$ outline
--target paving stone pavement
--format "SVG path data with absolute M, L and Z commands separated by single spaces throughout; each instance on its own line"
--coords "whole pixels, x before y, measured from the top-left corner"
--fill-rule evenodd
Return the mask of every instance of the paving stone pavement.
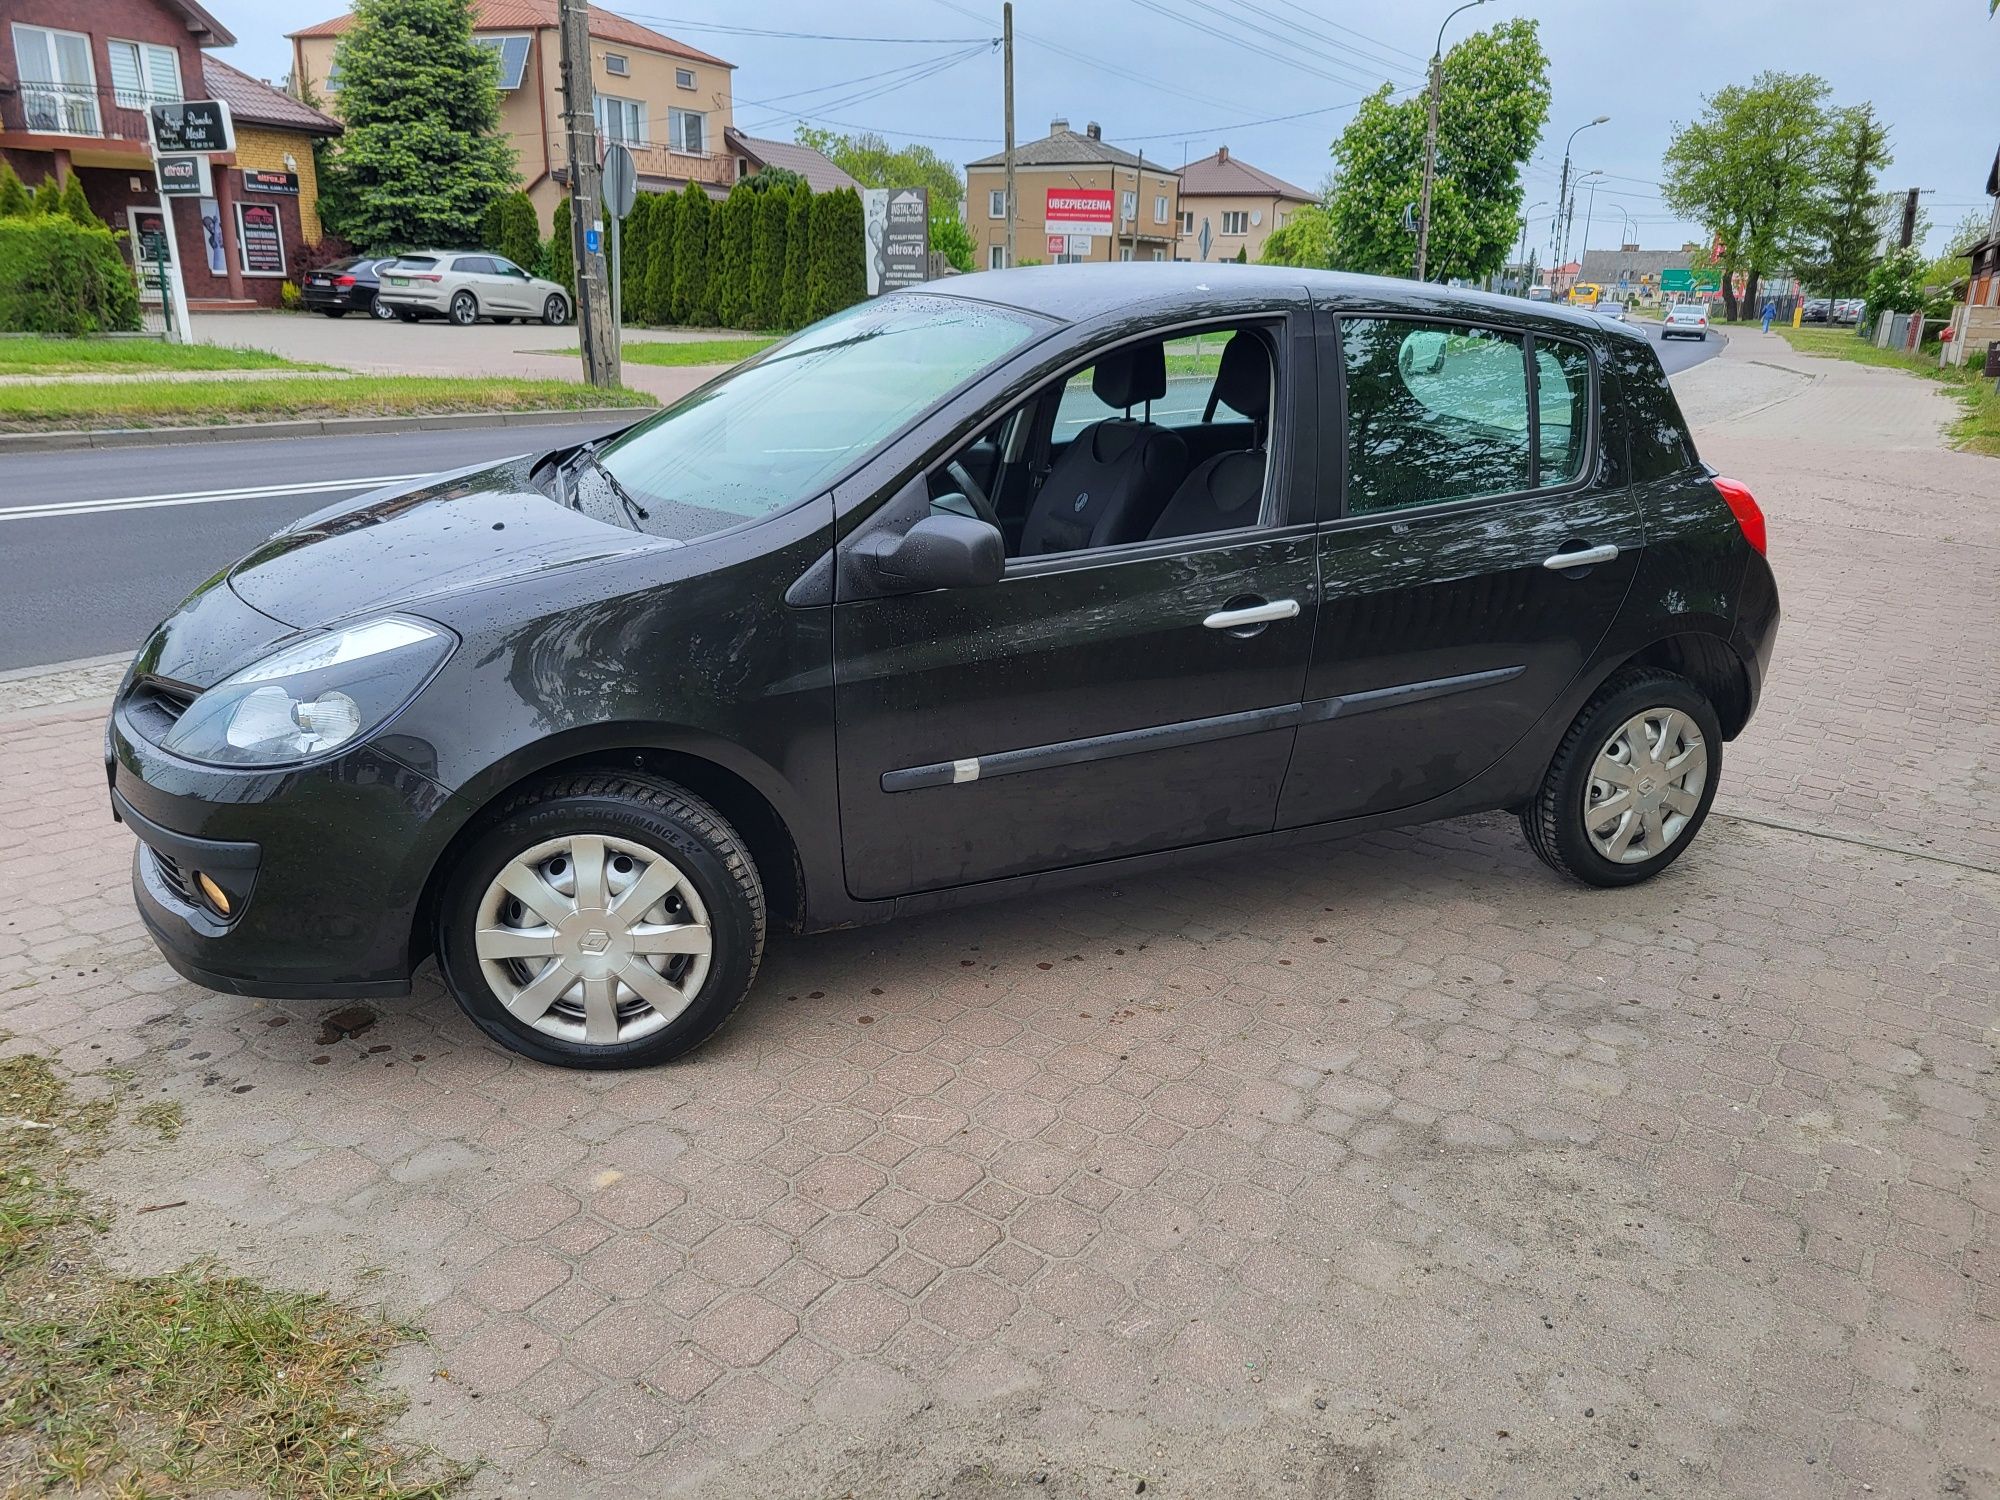
M 1660 882 L 1623 894 L 1562 885 L 1530 858 L 1510 820 L 1487 816 L 904 924 L 776 944 L 752 1002 L 715 1044 L 675 1068 L 585 1076 L 526 1065 L 488 1046 L 426 975 L 412 1001 L 369 1007 L 256 1003 L 185 986 L 153 954 L 125 892 L 130 839 L 104 821 L 96 701 L 0 720 L 0 1025 L 80 1074 L 116 1065 L 189 1112 L 175 1144 L 125 1142 L 85 1183 L 111 1210 L 115 1254 L 137 1270 L 212 1252 L 235 1269 L 376 1302 L 428 1330 L 389 1371 L 414 1397 L 407 1433 L 488 1462 L 467 1493 L 482 1496 L 1112 1496 L 1385 1496 L 2000 1496 L 2000 873 L 1991 753 L 2000 646 L 1990 592 L 1996 466 L 1936 448 L 1936 413 L 1893 371 L 1777 371 L 1761 347 L 1689 372 L 1704 452 L 1766 502 L 1787 614 L 1765 709 L 1725 760 L 1723 814 Z

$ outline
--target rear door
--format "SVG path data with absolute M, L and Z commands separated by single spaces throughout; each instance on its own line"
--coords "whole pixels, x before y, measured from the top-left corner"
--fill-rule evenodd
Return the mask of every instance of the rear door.
M 515 311 L 505 293 L 503 280 L 497 275 L 492 257 L 480 255 L 458 255 L 453 262 L 453 290 L 469 290 L 476 298 L 480 315 L 508 315 Z
M 1645 540 L 1641 513 L 1603 439 L 1598 362 L 1585 343 L 1508 329 L 1380 314 L 1322 315 L 1322 338 L 1335 340 L 1344 426 L 1343 479 L 1320 537 L 1322 601 L 1296 751 L 1281 803 L 1280 827 L 1414 807 L 1455 790 L 1499 760 L 1551 706 L 1611 626 L 1636 573 Z

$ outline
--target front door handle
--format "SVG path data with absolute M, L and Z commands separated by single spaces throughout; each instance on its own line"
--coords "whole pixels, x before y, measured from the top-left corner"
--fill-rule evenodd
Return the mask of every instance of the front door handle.
M 1297 600 L 1285 599 L 1217 611 L 1205 617 L 1202 624 L 1207 628 L 1217 630 L 1235 630 L 1296 617 L 1301 613 Z
M 1545 559 L 1543 566 L 1548 569 L 1559 571 L 1585 567 L 1615 560 L 1620 554 L 1620 548 L 1614 544 L 1604 544 L 1571 552 L 1558 553 Z

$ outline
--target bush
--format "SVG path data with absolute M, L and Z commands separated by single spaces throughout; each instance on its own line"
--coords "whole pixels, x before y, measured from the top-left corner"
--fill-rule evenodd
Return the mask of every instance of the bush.
M 647 271 L 655 194 L 637 193 L 631 212 L 622 221 L 619 245 L 619 262 L 620 312 L 626 324 L 643 324 L 652 320 L 647 316 L 646 295 Z
M 749 321 L 751 326 L 760 329 L 774 329 L 782 326 L 791 200 L 790 191 L 765 191 L 757 192 L 754 199 L 756 221 L 754 237 Z
M 646 272 L 647 321 L 662 324 L 674 322 L 674 269 L 681 202 L 678 194 L 664 194 L 658 196 L 653 206 Z
M 0 159 L 0 218 L 26 217 L 30 209 L 30 198 L 28 192 L 10 164 Z
M 61 212 L 75 223 L 88 227 L 106 227 L 89 205 L 79 176 L 72 170 L 61 192 L 60 201 Z
M 574 246 L 571 215 L 571 199 L 565 194 L 557 203 L 552 214 L 552 233 L 546 249 L 547 265 L 543 275 L 563 286 L 574 304 L 575 289 Z
M 678 228 L 675 242 L 672 310 L 674 323 L 710 325 L 715 319 L 709 299 L 709 234 L 713 205 L 699 185 L 691 180 L 679 196 Z
M 84 226 L 61 214 L 0 219 L 0 332 L 28 332 L 74 336 L 113 331 L 137 331 L 140 319 L 138 295 L 134 277 L 112 233 L 101 226 Z
M 283 310 L 295 311 L 300 308 L 302 301 L 302 294 L 299 287 L 288 279 L 280 285 L 281 306 Z
M 809 303 L 807 294 L 811 259 L 812 194 L 808 186 L 800 182 L 789 193 L 786 253 L 780 322 L 780 327 L 797 328 L 810 321 Z
M 810 220 L 811 251 L 807 274 L 806 297 L 810 321 L 820 319 L 866 298 L 865 220 L 858 192 L 852 189 L 839 189 L 813 198 Z
M 712 273 L 716 283 L 715 305 L 720 322 L 728 328 L 744 328 L 752 324 L 754 295 L 752 277 L 757 205 L 760 197 L 743 182 L 739 181 L 722 205 L 718 221 L 720 253 Z
M 541 244 L 538 219 L 532 200 L 524 192 L 514 192 L 498 200 L 497 237 L 488 241 L 486 248 L 494 250 L 525 269 L 531 267 L 539 255 Z

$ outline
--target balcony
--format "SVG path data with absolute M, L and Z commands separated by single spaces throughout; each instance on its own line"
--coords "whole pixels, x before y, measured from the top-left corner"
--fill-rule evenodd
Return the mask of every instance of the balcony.
M 643 188 L 648 180 L 689 180 L 729 187 L 736 179 L 734 154 L 679 149 L 660 142 L 627 139 L 619 142 L 630 152 Z M 597 139 L 600 159 L 613 138 L 599 132 Z M 566 178 L 566 172 L 558 167 L 558 173 Z
M 0 135 L 54 138 L 48 145 L 79 139 L 101 141 L 119 155 L 149 153 L 148 107 L 155 103 L 178 102 L 176 98 L 130 90 L 22 80 L 0 85 Z M 11 143 L 33 150 L 43 142 L 16 141 Z

